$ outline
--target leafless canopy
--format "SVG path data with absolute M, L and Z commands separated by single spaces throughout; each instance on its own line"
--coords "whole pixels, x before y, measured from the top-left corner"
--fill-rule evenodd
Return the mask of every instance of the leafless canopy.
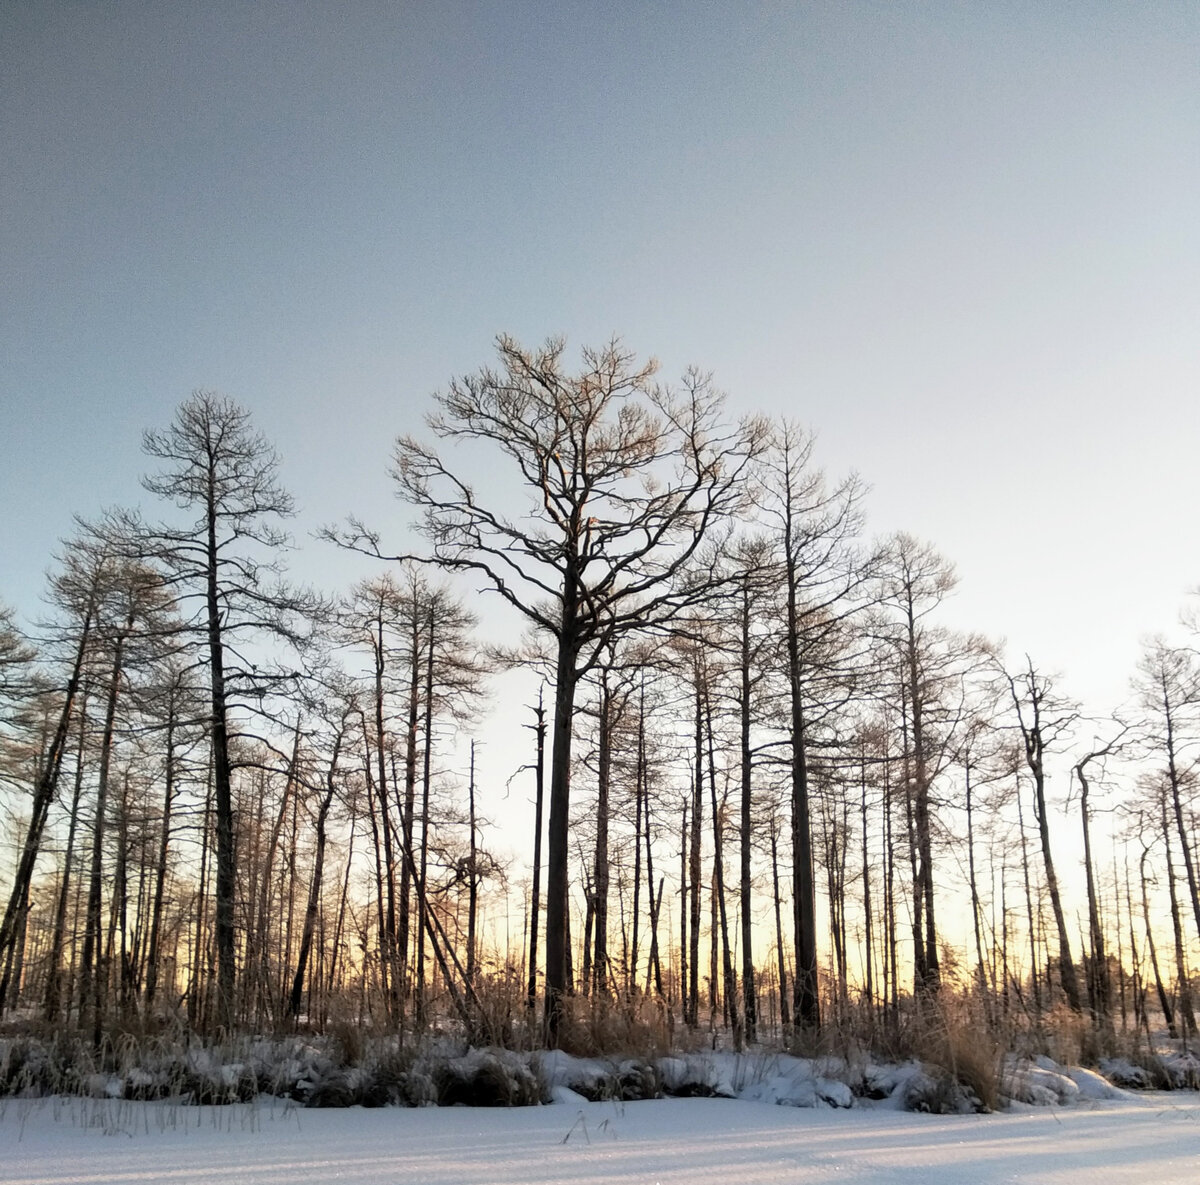
M 484 442 L 510 460 L 526 494 L 525 505 L 513 514 L 497 508 L 510 475 L 489 470 L 482 482 L 471 481 L 430 446 L 406 435 L 396 442 L 393 471 L 403 497 L 422 511 L 419 527 L 432 544 L 432 560 L 445 568 L 474 571 L 537 626 L 556 636 L 589 622 L 580 641 L 603 641 L 633 625 L 649 626 L 665 620 L 702 595 L 704 583 L 696 570 L 701 540 L 744 498 L 744 470 L 761 446 L 762 430 L 756 421 L 728 427 L 722 420 L 723 400 L 707 375 L 690 369 L 677 389 L 655 382 L 656 362 L 639 363 L 617 343 L 583 351 L 583 370 L 573 375 L 564 370 L 564 342 L 555 338 L 533 352 L 503 336 L 498 341 L 499 366 L 453 381 L 427 422 L 438 439 L 453 443 Z M 574 621 L 563 613 L 574 602 Z

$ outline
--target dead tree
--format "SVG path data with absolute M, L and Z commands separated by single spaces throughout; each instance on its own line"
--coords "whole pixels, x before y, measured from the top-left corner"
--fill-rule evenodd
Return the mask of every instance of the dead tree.
M 1058 880 L 1052 855 L 1046 792 L 1045 754 L 1055 743 L 1065 739 L 1078 717 L 1078 709 L 1074 704 L 1055 695 L 1051 681 L 1036 669 L 1027 655 L 1025 667 L 1018 675 L 1005 674 L 1022 744 L 1022 752 L 1032 780 L 1034 815 L 1038 830 L 1048 893 L 1054 917 L 1058 940 L 1059 977 L 1068 1005 L 1073 1012 L 1080 1013 L 1082 1005 Z

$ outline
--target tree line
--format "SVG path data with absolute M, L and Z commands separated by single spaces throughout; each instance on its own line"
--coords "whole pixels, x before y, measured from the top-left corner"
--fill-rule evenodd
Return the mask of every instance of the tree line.
M 1192 966 L 1200 940 L 1195 811 L 1200 685 L 1193 648 L 1147 640 L 1128 703 L 1107 719 L 1088 718 L 1039 664 L 941 621 L 955 570 L 933 547 L 906 534 L 868 539 L 860 481 L 822 473 L 810 434 L 794 423 L 734 418 L 708 375 L 692 369 L 673 385 L 614 342 L 569 367 L 561 340 L 531 350 L 502 336 L 494 365 L 454 380 L 435 397 L 425 436 L 399 436 L 390 476 L 416 515 L 418 546 L 400 546 L 358 520 L 322 530 L 324 545 L 373 556 L 378 572 L 348 588 L 315 592 L 287 580 L 289 497 L 274 449 L 237 403 L 201 390 L 143 440 L 159 517 L 118 509 L 82 519 L 54 562 L 45 620 L 29 628 L 0 613 L 0 800 L 3 824 L 0 1014 L 79 1029 L 98 1043 L 114 1027 L 173 1022 L 207 1035 L 353 1020 L 408 1034 L 451 1022 L 477 1040 L 577 1044 L 588 1025 L 622 1020 L 806 1047 L 847 1028 L 881 1039 L 953 1002 L 997 1035 L 1076 1019 L 1097 1041 L 1195 1033 Z M 473 741 L 487 715 L 489 687 L 515 669 L 533 689 L 520 768 L 490 769 Z M 492 846 L 478 787 L 506 780 L 535 796 L 535 825 L 524 855 L 510 860 Z M 519 636 L 486 637 L 460 590 L 486 590 L 525 628 Z

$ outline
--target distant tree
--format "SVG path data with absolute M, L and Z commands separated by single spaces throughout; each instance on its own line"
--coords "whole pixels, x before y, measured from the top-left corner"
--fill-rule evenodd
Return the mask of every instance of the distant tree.
M 371 658 L 371 685 L 370 698 L 373 732 L 364 727 L 365 769 L 373 778 L 371 798 L 377 802 L 380 825 L 373 826 L 373 835 L 382 839 L 382 858 L 376 861 L 383 883 L 377 886 L 377 897 L 381 904 L 381 968 L 387 980 L 387 994 L 393 1015 L 398 1015 L 402 985 L 402 968 L 405 952 L 397 942 L 397 890 L 394 809 L 391 804 L 396 788 L 389 794 L 388 757 L 392 717 L 388 701 L 404 671 L 391 670 L 396 633 L 406 634 L 405 598 L 402 586 L 387 575 L 355 584 L 336 612 L 337 636 L 350 645 L 368 648 Z M 416 646 L 412 646 L 409 665 L 415 679 L 419 678 L 420 655 Z M 407 623 L 415 631 L 417 618 L 414 614 Z M 374 775 L 369 749 L 374 744 Z
M 529 706 L 534 715 L 535 724 L 524 726 L 534 731 L 535 739 L 533 770 L 535 777 L 535 812 L 532 879 L 530 901 L 529 940 L 526 999 L 526 1008 L 531 1015 L 536 1007 L 537 989 L 538 953 L 542 837 L 543 837 L 545 743 L 546 727 L 543 688 L 539 688 L 539 695 L 536 707 Z
M 127 688 L 129 666 L 147 656 L 146 642 L 153 646 L 163 637 L 171 603 L 163 587 L 162 573 L 156 568 L 139 562 L 121 562 L 108 559 L 103 541 L 86 541 L 101 562 L 108 565 L 98 599 L 96 619 L 96 659 L 101 665 L 97 673 L 103 690 L 102 717 L 83 946 L 80 962 L 80 991 L 81 1017 L 86 1009 L 92 1018 L 94 1043 L 99 1044 L 104 1020 L 106 979 L 102 951 L 102 901 L 106 829 L 119 707 Z M 118 851 L 118 869 L 125 867 L 125 853 Z M 119 875 L 114 890 L 118 895 L 123 889 Z
M 8 902 L 0 924 L 0 1014 L 4 1012 L 10 988 L 17 978 L 13 971 L 20 961 L 16 954 L 22 947 L 33 875 L 64 759 L 70 729 L 82 683 L 98 605 L 109 564 L 108 556 L 85 553 L 77 555 L 68 549 L 59 581 L 70 603 L 61 634 L 71 656 L 65 662 L 64 679 L 52 735 L 37 760 L 33 778 L 29 820 L 19 852 Z M 15 658 L 20 650 L 11 640 L 9 653 Z
M 1076 761 L 1072 771 L 1079 786 L 1079 802 L 1084 848 L 1084 865 L 1088 908 L 1090 957 L 1086 961 L 1086 971 L 1089 1006 L 1096 1027 L 1109 1027 L 1112 992 L 1111 977 L 1101 917 L 1091 830 L 1093 806 L 1090 802 L 1094 774 L 1089 768 L 1094 762 L 1103 771 L 1105 759 L 1117 753 L 1128 729 L 1124 724 L 1117 724 L 1110 739 L 1099 741 Z
M 1016 674 L 1005 672 L 1025 761 L 1032 779 L 1035 821 L 1038 829 L 1048 892 L 1052 906 L 1058 939 L 1060 980 L 1068 1005 L 1073 1012 L 1081 1012 L 1082 1004 L 1056 869 L 1052 858 L 1046 791 L 1047 774 L 1045 764 L 1047 752 L 1066 740 L 1079 717 L 1078 705 L 1056 693 L 1051 680 L 1041 672 L 1027 656 L 1024 668 Z
M 28 725 L 27 712 L 39 691 L 45 691 L 45 687 L 37 677 L 34 663 L 36 652 L 18 628 L 12 610 L 0 602 L 0 789 L 7 783 L 23 781 L 18 770 L 24 765 L 16 756 L 18 751 L 27 749 Z
M 154 1005 L 158 991 L 168 876 L 172 860 L 176 802 L 185 778 L 187 757 L 204 740 L 194 721 L 204 716 L 204 690 L 193 682 L 195 672 L 187 667 L 180 656 L 174 656 L 157 665 L 141 694 L 144 710 L 160 746 L 163 779 L 161 804 L 157 821 L 158 833 L 146 950 L 145 999 L 147 1010 Z
M 850 544 L 860 528 L 861 483 L 853 476 L 831 485 L 812 459 L 814 439 L 791 421 L 784 421 L 775 428 L 759 474 L 757 501 L 774 546 L 774 561 L 781 573 L 782 604 L 780 630 L 784 651 L 787 753 L 791 787 L 793 890 L 792 897 L 796 971 L 793 983 L 793 1021 L 800 1030 L 813 1030 L 820 1025 L 816 910 L 811 813 L 811 752 L 819 711 L 814 685 L 828 678 L 825 662 L 832 636 L 840 632 L 844 615 L 852 610 L 847 598 L 865 579 L 866 569 L 854 562 Z
M 1167 796 L 1167 808 L 1181 847 L 1194 923 L 1200 936 L 1200 873 L 1197 869 L 1193 835 L 1185 816 L 1185 798 L 1196 764 L 1195 749 L 1200 732 L 1197 728 L 1197 717 L 1200 706 L 1200 674 L 1194 650 L 1170 647 L 1160 636 L 1148 642 L 1139 661 L 1134 684 L 1144 713 L 1141 729 L 1143 743 L 1153 759 L 1163 763 Z
M 740 803 L 739 900 L 741 939 L 742 1001 L 746 1041 L 753 1045 L 757 1040 L 757 1001 L 754 965 L 754 918 L 752 904 L 752 848 L 755 829 L 754 806 L 754 768 L 756 753 L 752 732 L 756 716 L 761 712 L 770 662 L 770 646 L 774 633 L 771 615 L 761 612 L 761 603 L 770 593 L 779 576 L 779 568 L 771 563 L 770 539 L 762 536 L 740 538 L 731 558 L 739 574 L 733 599 L 737 686 L 734 696 L 738 718 Z
M 933 784 L 953 754 L 954 733 L 964 717 L 963 673 L 983 646 L 978 639 L 961 638 L 927 620 L 957 583 L 953 566 L 929 545 L 901 532 L 891 539 L 884 560 L 878 598 L 892 613 L 885 631 L 884 664 L 895 672 L 903 737 L 903 763 L 913 876 L 912 928 L 914 944 L 914 985 L 919 996 L 936 996 L 941 980 L 935 908 L 933 841 L 935 830 Z
M 994 695 L 991 702 L 981 703 L 963 730 L 957 746 L 956 761 L 963 773 L 964 810 L 966 827 L 967 869 L 971 906 L 972 932 L 976 961 L 975 978 L 989 1023 L 995 1020 L 993 996 L 996 984 L 988 976 L 989 965 L 984 949 L 982 908 L 976 852 L 977 825 L 976 818 L 980 803 L 980 792 L 1011 776 L 1012 752 L 1002 734 L 992 727 Z
M 592 674 L 595 684 L 595 747 L 586 764 L 594 764 L 597 794 L 594 812 L 595 844 L 585 933 L 591 931 L 592 943 L 584 950 L 583 977 L 585 988 L 598 998 L 607 996 L 613 984 L 609 952 L 609 900 L 612 877 L 610 837 L 613 821 L 615 751 L 630 708 L 633 688 L 633 670 L 627 656 L 614 649 L 599 658 Z
M 427 559 L 452 570 L 474 573 L 554 641 L 556 669 L 549 796 L 546 982 L 548 1039 L 557 1040 L 567 979 L 568 832 L 572 730 L 576 687 L 615 636 L 663 624 L 708 594 L 709 583 L 697 562 L 701 542 L 743 501 L 746 467 L 760 448 L 761 430 L 753 421 L 730 427 L 723 420 L 723 401 L 706 375 L 689 370 L 678 390 L 654 383 L 655 363 L 641 365 L 615 343 L 583 353 L 583 370 L 573 375 L 564 368 L 562 340 L 529 351 L 508 337 L 498 339 L 499 367 L 457 379 L 436 399 L 440 410 L 427 421 L 436 437 L 453 444 L 481 442 L 504 456 L 528 497 L 525 506 L 511 514 L 493 497 L 480 498 L 467 474 L 470 459 L 453 465 L 409 435 L 397 440 L 394 473 L 402 495 L 422 512 L 421 527 L 433 548 Z M 378 554 L 378 537 L 356 527 L 347 541 Z
M 416 946 L 418 1004 L 422 990 L 426 926 L 417 883 L 423 881 L 428 863 L 431 759 L 438 727 L 447 719 L 459 724 L 475 717 L 483 695 L 487 665 L 474 642 L 475 617 L 445 588 L 431 583 L 420 569 L 406 564 L 396 577 L 387 573 L 356 584 L 337 609 L 335 635 L 345 644 L 369 654 L 369 690 L 360 697 L 369 706 L 370 727 L 364 728 L 365 766 L 380 818 L 371 831 L 383 844 L 377 897 L 381 905 L 381 961 L 392 1016 L 401 1016 L 410 945 Z M 411 918 L 415 890 L 419 916 Z
M 8 606 L 0 602 L 0 724 L 4 723 L 13 705 L 21 700 L 28 690 L 31 668 L 35 653 L 16 626 L 14 614 Z
M 312 700 L 311 709 L 319 720 L 322 767 L 318 785 L 309 786 L 316 804 L 308 803 L 309 812 L 314 816 L 315 842 L 312 873 L 307 897 L 295 970 L 288 995 L 286 1015 L 295 1022 L 300 1017 L 308 966 L 316 931 L 322 891 L 328 836 L 328 821 L 335 797 L 341 788 L 345 775 L 341 767 L 341 757 L 354 719 L 363 720 L 363 713 L 347 680 L 338 672 L 332 670 L 323 674 L 320 687 L 309 687 L 308 697 Z

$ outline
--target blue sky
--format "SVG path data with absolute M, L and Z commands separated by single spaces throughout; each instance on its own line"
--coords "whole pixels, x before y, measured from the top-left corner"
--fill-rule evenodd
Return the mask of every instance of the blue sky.
M 384 473 L 393 437 L 418 429 L 432 390 L 490 360 L 495 333 L 596 343 L 616 334 L 675 376 L 691 363 L 712 369 L 736 411 L 791 415 L 819 431 L 818 457 L 833 474 L 856 468 L 873 488 L 867 511 L 875 532 L 904 528 L 933 542 L 958 565 L 963 584 L 947 615 L 1067 673 L 1069 688 L 1107 707 L 1123 694 L 1141 633 L 1170 627 L 1187 589 L 1200 581 L 1196 526 L 1200 445 L 1200 7 L 1193 4 L 623 4 L 8 3 L 0 17 L 0 596 L 31 616 L 55 541 L 71 531 L 71 515 L 139 501 L 140 431 L 163 424 L 194 387 L 216 388 L 245 404 L 278 448 L 301 509 L 298 536 L 354 511 L 397 538 L 407 518 Z M 337 586 L 340 560 L 308 541 L 296 561 L 301 575 Z

